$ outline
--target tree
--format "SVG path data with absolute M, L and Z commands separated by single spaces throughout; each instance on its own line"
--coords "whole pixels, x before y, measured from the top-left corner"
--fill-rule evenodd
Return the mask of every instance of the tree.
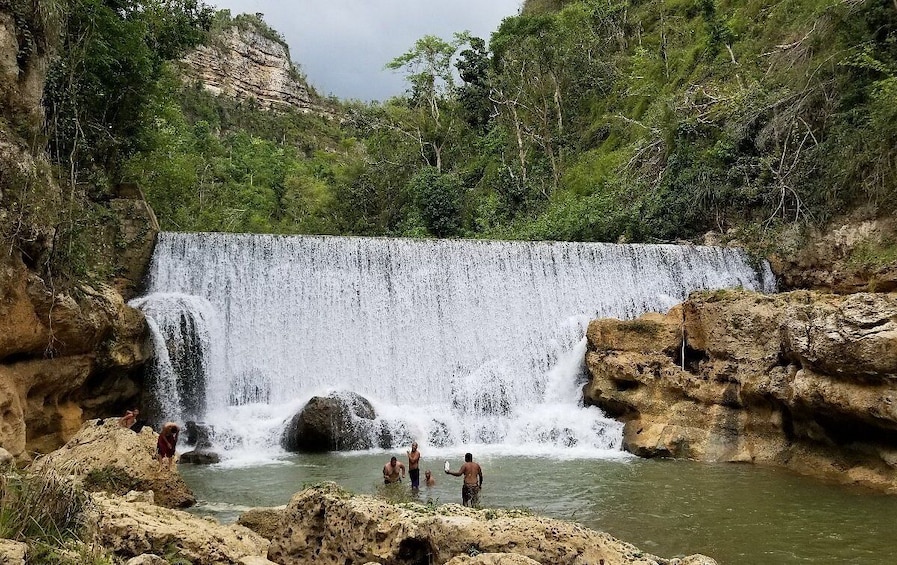
M 463 188 L 458 178 L 450 174 L 442 174 L 436 169 L 432 167 L 426 167 L 417 172 L 409 182 L 408 191 L 412 194 L 416 208 L 429 232 L 438 237 L 449 237 L 458 235 L 461 227 L 461 215 Z
M 410 121 L 394 124 L 409 136 L 418 140 L 422 155 L 427 165 L 436 167 L 441 173 L 443 169 L 443 149 L 453 133 L 456 126 L 454 113 L 450 111 L 454 102 L 455 86 L 451 62 L 459 47 L 470 39 L 469 33 L 455 33 L 452 43 L 431 35 L 418 39 L 412 49 L 388 63 L 386 67 L 393 70 L 406 69 L 406 79 L 411 86 L 409 104 L 416 112 L 412 113 Z
M 484 39 L 476 37 L 469 37 L 469 48 L 460 52 L 459 58 L 455 65 L 458 70 L 463 83 L 457 90 L 457 98 L 465 121 L 476 131 L 484 133 L 493 114 L 493 105 L 490 99 L 489 58 Z

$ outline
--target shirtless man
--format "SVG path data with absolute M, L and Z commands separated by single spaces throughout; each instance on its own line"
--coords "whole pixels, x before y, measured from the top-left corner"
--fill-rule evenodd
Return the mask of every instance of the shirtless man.
M 397 457 L 393 456 L 388 463 L 384 465 L 383 470 L 384 484 L 388 485 L 399 482 L 403 478 L 405 477 L 406 469 L 404 464 L 397 461 Z
M 453 472 L 446 468 L 444 473 L 456 476 L 463 476 L 464 480 L 462 488 L 462 502 L 464 506 L 475 507 L 479 505 L 479 493 L 482 486 L 483 478 L 482 470 L 479 464 L 473 461 L 472 453 L 465 453 L 465 462 L 457 472 Z
M 418 445 L 416 441 L 411 444 L 411 450 L 407 452 L 409 464 L 408 465 L 408 473 L 411 483 L 411 489 L 419 489 L 420 483 L 420 470 L 419 466 L 421 454 L 418 450 Z
M 433 478 L 430 470 L 428 469 L 425 473 L 425 483 L 427 487 L 431 487 L 435 486 L 436 483 L 435 478 Z
M 133 409 L 126 411 L 125 415 L 120 418 L 118 423 L 122 427 L 127 428 L 131 428 L 136 422 L 139 415 L 139 409 L 133 407 Z

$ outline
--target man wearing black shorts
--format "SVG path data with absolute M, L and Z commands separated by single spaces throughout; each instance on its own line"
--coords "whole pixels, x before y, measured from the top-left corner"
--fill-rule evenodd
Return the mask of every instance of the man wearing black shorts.
M 479 464 L 473 461 L 471 453 L 465 453 L 465 462 L 461 467 L 458 472 L 453 472 L 446 468 L 444 473 L 456 476 L 464 476 L 464 481 L 462 487 L 462 502 L 464 506 L 475 507 L 479 507 L 479 494 L 482 486 L 483 478 L 482 470 Z

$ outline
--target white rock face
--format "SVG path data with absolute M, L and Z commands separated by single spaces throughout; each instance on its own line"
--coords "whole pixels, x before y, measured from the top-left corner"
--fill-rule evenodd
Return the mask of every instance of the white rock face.
M 307 112 L 324 113 L 322 108 L 313 102 L 306 84 L 291 61 L 288 49 L 285 45 L 264 36 L 255 30 L 232 26 L 214 39 L 214 45 L 204 45 L 191 52 L 182 60 L 187 76 L 202 83 L 205 89 L 217 95 L 224 95 L 240 100 L 256 99 L 265 108 L 290 107 Z

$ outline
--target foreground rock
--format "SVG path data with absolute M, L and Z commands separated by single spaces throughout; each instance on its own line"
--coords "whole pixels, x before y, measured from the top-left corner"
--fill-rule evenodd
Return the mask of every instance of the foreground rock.
M 269 545 L 268 541 L 246 528 L 238 525 L 222 525 L 213 520 L 195 516 L 186 512 L 162 508 L 152 503 L 149 497 L 132 494 L 126 497 L 112 496 L 96 492 L 92 496 L 93 504 L 87 520 L 97 544 L 121 558 L 127 559 L 149 554 L 171 558 L 172 554 L 195 565 L 241 564 L 250 565 L 262 565 L 271 563 L 265 558 Z M 143 561 L 152 562 L 148 555 Z
M 156 503 L 171 508 L 187 507 L 195 504 L 194 496 L 176 469 L 159 471 L 155 457 L 158 434 L 148 427 L 144 427 L 139 434 L 119 426 L 114 419 L 88 421 L 74 437 L 60 449 L 35 462 L 36 469 L 51 468 L 64 475 L 72 475 L 89 490 L 101 490 L 116 494 L 123 494 L 129 491 L 153 491 Z
M 26 565 L 28 553 L 28 548 L 27 544 L 7 539 L 0 539 L 0 563 L 7 565 Z
M 668 564 L 712 565 L 717 562 L 704 556 L 693 556 L 680 560 L 667 560 L 647 554 L 604 533 L 590 530 L 576 524 L 529 515 L 518 511 L 478 510 L 451 504 L 433 508 L 417 504 L 397 505 L 369 496 L 352 496 L 334 484 L 325 484 L 302 491 L 294 496 L 287 507 L 278 532 L 272 539 L 268 558 L 282 565 L 314 563 L 318 565 L 361 565 L 369 562 L 396 565 L 431 564 L 492 563 L 558 565 L 597 565 L 602 559 L 606 565 L 639 564 Z M 518 557 L 483 557 L 479 560 L 465 561 L 462 557 L 477 554 L 513 554 Z
M 375 412 L 369 401 L 360 395 L 349 392 L 340 392 L 324 397 L 313 397 L 291 421 L 286 428 L 282 442 L 283 447 L 290 451 L 318 452 L 365 449 L 373 448 L 372 433 L 374 426 Z
M 624 447 L 641 456 L 667 456 L 712 461 L 756 462 L 785 467 L 809 475 L 897 492 L 897 294 L 858 294 L 846 296 L 801 292 L 767 295 L 737 291 L 698 293 L 666 315 L 650 314 L 633 321 L 597 320 L 589 326 L 587 362 L 591 379 L 583 389 L 586 401 L 625 421 Z

